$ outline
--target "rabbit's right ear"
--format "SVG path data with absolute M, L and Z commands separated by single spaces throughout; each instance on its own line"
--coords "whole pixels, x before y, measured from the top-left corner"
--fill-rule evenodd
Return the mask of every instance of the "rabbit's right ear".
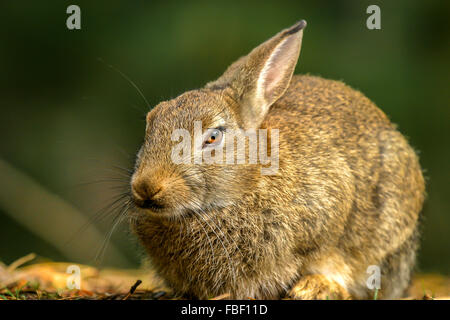
M 289 85 L 299 56 L 303 31 L 307 23 L 303 19 L 290 28 L 284 30 L 254 49 L 246 56 L 242 57 L 230 66 L 220 78 L 213 82 L 207 84 L 206 88 L 216 89 L 230 87 L 233 91 L 240 108 L 239 113 L 245 129 L 259 127 L 267 113 L 270 106 L 284 94 Z

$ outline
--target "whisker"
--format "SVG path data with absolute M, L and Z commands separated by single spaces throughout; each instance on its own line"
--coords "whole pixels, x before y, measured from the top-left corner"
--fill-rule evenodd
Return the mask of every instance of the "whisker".
M 229 240 L 230 238 L 239 253 L 243 258 L 243 255 L 238 245 L 234 239 L 230 236 L 229 235 L 224 233 L 214 221 L 206 212 L 207 211 L 202 211 L 206 216 L 208 219 L 216 228 L 223 236 L 223 238 L 227 241 L 230 246 L 231 244 Z
M 112 167 L 123 171 L 129 174 L 130 174 L 130 177 L 133 173 L 133 170 L 128 168 L 116 165 L 112 165 Z
M 77 184 L 76 183 L 74 187 L 81 187 L 86 186 L 103 183 L 128 183 L 129 181 L 128 179 L 120 178 L 107 178 L 109 179 L 93 180 L 95 181 L 82 182 Z
M 86 221 L 69 239 L 64 245 L 65 246 L 72 244 L 75 239 L 89 227 L 89 226 L 99 222 L 116 210 L 120 208 L 121 202 L 129 196 L 128 192 L 127 193 L 119 194 L 115 196 L 111 202 L 99 210 Z
M 199 217 L 206 223 L 216 236 L 224 250 L 229 262 L 230 268 L 232 272 L 233 282 L 236 283 L 236 272 L 230 256 L 227 249 L 224 244 L 221 238 L 215 231 L 207 221 L 202 215 L 198 215 L 198 217 Z
M 118 225 L 120 225 L 123 220 L 127 215 L 130 205 L 129 207 L 129 202 L 126 202 L 123 207 L 116 216 L 115 216 L 113 220 L 113 224 L 102 243 L 102 244 L 97 253 L 94 260 L 96 265 L 98 266 L 100 265 L 102 261 L 108 245 L 112 235 Z
M 213 259 L 215 258 L 215 254 L 212 244 L 211 240 L 206 230 L 203 226 L 199 219 L 195 216 L 197 215 L 193 215 L 194 218 L 196 219 L 203 230 L 205 234 L 207 237 L 210 247 Z
M 118 168 L 113 168 L 115 167 L 111 168 L 104 168 L 102 169 L 110 172 L 114 172 L 112 173 L 116 174 L 125 179 L 130 179 L 131 177 L 131 173 L 126 173 L 119 171 L 119 172 L 112 170 L 115 169 L 119 169 Z
M 105 171 L 114 173 L 114 174 L 124 178 L 129 179 L 133 173 L 133 170 L 128 168 L 123 167 L 118 165 L 111 164 L 101 160 L 93 158 L 87 158 L 91 161 L 93 161 L 101 165 L 100 170 L 104 170 Z
M 108 67 L 116 72 L 120 75 L 134 87 L 137 91 L 144 101 L 147 107 L 150 108 L 150 105 L 148 101 L 142 92 L 136 84 L 130 78 L 117 68 L 112 65 L 105 62 L 102 58 L 98 58 L 98 62 L 99 61 L 103 63 Z

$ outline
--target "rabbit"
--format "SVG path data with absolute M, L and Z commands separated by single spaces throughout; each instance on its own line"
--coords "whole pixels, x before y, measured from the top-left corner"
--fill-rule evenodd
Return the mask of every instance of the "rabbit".
M 299 55 L 306 22 L 302 20 L 283 30 L 229 66 L 222 76 L 199 89 L 186 92 L 171 100 L 162 102 L 149 111 L 146 117 L 145 141 L 137 154 L 135 165 L 130 181 L 131 227 L 156 272 L 177 295 L 198 299 L 206 299 L 224 294 L 230 299 L 372 299 L 377 289 L 378 299 L 397 299 L 407 294 L 419 244 L 419 220 L 425 194 L 425 184 L 418 158 L 413 148 L 379 108 L 361 93 L 340 82 L 309 75 L 293 75 Z M 261 174 L 267 164 L 246 162 L 238 164 L 194 162 L 194 151 L 204 152 L 204 148 L 226 140 L 229 130 L 263 130 L 278 132 L 278 170 L 272 174 Z M 187 144 L 185 161 L 173 163 L 173 150 L 181 140 L 172 138 L 174 130 L 182 129 L 194 136 L 194 121 L 201 121 L 201 143 Z M 379 288 L 370 287 L 370 265 L 379 269 Z

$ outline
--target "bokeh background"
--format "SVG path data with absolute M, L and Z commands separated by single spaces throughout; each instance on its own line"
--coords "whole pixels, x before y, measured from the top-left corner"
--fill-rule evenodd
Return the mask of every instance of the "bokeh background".
M 296 73 L 309 73 L 343 81 L 363 92 L 388 114 L 419 152 L 428 183 L 428 196 L 424 209 L 423 240 L 419 258 L 419 271 L 450 274 L 450 131 L 450 37 L 450 2 L 437 0 L 367 1 L 163 1 L 15 1 L 0 2 L 0 260 L 9 263 L 31 252 L 52 260 L 92 263 L 112 225 L 114 214 L 106 210 L 103 219 L 92 223 L 80 232 L 80 227 L 103 208 L 115 209 L 109 205 L 123 183 L 121 167 L 132 167 L 134 155 L 143 139 L 145 113 L 149 108 L 136 89 L 120 73 L 124 74 L 138 86 L 151 106 L 191 89 L 200 87 L 221 74 L 230 63 L 282 29 L 304 18 L 308 23 Z M 118 225 L 111 238 L 101 266 L 137 267 L 141 259 L 141 250 L 124 225 Z M 66 27 L 66 7 L 77 3 L 81 8 L 82 30 L 69 31 Z M 381 7 L 381 30 L 368 30 L 366 9 L 372 3 Z

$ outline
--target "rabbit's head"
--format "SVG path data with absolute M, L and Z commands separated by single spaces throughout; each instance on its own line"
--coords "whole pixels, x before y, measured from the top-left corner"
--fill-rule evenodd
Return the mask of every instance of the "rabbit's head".
M 242 190 L 252 190 L 258 183 L 261 172 L 261 163 L 249 161 L 251 149 L 250 140 L 245 138 L 246 134 L 264 127 L 263 121 L 271 105 L 281 97 L 288 87 L 297 62 L 301 46 L 302 32 L 307 23 L 302 20 L 290 28 L 284 30 L 232 64 L 218 80 L 208 83 L 204 88 L 187 92 L 172 100 L 161 102 L 147 114 L 145 140 L 139 152 L 131 182 L 132 196 L 134 203 L 145 212 L 155 216 L 168 217 L 176 217 L 192 211 L 200 211 L 230 205 L 242 196 Z M 233 149 L 232 160 L 229 156 L 230 149 L 224 147 L 233 139 L 231 135 L 236 135 L 236 141 L 242 138 L 246 141 L 244 160 L 239 159 L 238 147 Z

